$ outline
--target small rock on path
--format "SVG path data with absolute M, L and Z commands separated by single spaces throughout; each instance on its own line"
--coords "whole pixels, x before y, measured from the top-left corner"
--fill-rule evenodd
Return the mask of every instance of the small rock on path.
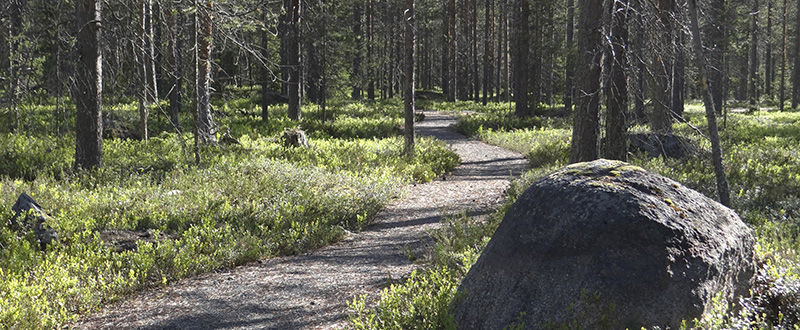
M 348 235 L 338 243 L 307 254 L 267 259 L 225 271 L 201 275 L 166 287 L 138 293 L 111 305 L 75 324 L 73 328 L 92 329 L 334 329 L 346 326 L 349 309 L 347 303 L 357 296 L 365 294 L 375 296 L 386 286 L 408 276 L 418 265 L 409 260 L 409 255 L 425 256 L 433 243 L 428 233 L 439 226 L 442 214 L 465 211 L 473 215 L 490 214 L 501 202 L 512 177 L 518 176 L 528 169 L 528 164 L 522 155 L 468 138 L 451 130 L 449 126 L 455 122 L 454 118 L 444 113 L 429 111 L 422 122 L 417 123 L 418 135 L 433 136 L 446 142 L 461 158 L 462 164 L 446 175 L 430 183 L 408 186 L 403 198 L 390 204 L 376 216 L 374 223 L 361 232 Z

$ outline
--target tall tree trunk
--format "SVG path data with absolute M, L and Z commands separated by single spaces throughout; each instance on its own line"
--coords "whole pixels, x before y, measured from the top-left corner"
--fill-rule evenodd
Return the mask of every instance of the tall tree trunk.
M 270 56 L 269 47 L 269 43 L 271 36 L 271 34 L 267 28 L 271 22 L 271 17 L 265 13 L 263 19 L 264 27 L 261 36 L 261 60 L 262 64 L 261 73 L 261 120 L 266 123 L 269 119 L 269 106 L 271 99 L 271 95 L 269 85 L 272 80 L 272 72 L 268 66 Z
M 22 37 L 23 19 L 23 10 L 27 5 L 27 0 L 11 0 L 9 8 L 9 14 L 10 18 L 8 28 L 6 40 L 8 44 L 8 78 L 8 83 L 6 91 L 9 112 L 13 114 L 14 120 L 14 130 L 17 131 L 21 128 L 21 116 L 18 107 L 20 92 L 22 57 L 20 46 Z
M 78 0 L 76 6 L 77 38 L 76 43 L 78 60 L 75 75 L 75 88 L 74 97 L 76 105 L 76 144 L 75 169 L 89 169 L 102 167 L 102 133 L 103 129 L 102 118 L 102 49 L 99 45 L 101 38 L 101 0 Z
M 142 59 L 140 73 L 141 91 L 139 103 L 140 127 L 140 132 L 143 140 L 147 141 L 149 139 L 148 128 L 149 106 L 157 101 L 157 85 L 155 63 L 155 49 L 153 39 L 153 26 L 152 22 L 153 12 L 153 5 L 152 0 L 141 0 L 140 34 L 141 56 Z
M 632 29 L 635 33 L 631 47 L 632 53 L 631 57 L 634 61 L 633 66 L 634 67 L 633 78 L 634 84 L 632 90 L 632 94 L 634 98 L 633 115 L 634 120 L 638 123 L 644 123 L 646 119 L 645 106 L 645 73 L 646 69 L 644 61 L 645 45 L 645 33 L 643 11 L 644 7 L 641 0 L 631 0 L 631 4 L 634 17 L 633 22 L 636 26 Z
M 471 0 L 471 10 L 472 18 L 471 22 L 472 32 L 471 36 L 472 40 L 472 52 L 471 50 L 472 58 L 472 68 L 473 88 L 471 88 L 473 91 L 472 99 L 476 102 L 479 100 L 480 88 L 479 63 L 478 60 L 478 29 L 477 0 Z
M 781 68 L 781 72 L 779 96 L 779 111 L 784 111 L 785 95 L 786 67 L 787 55 L 787 25 L 787 0 L 783 0 L 782 31 L 782 51 Z
M 367 13 L 366 17 L 367 31 L 367 59 L 368 63 L 367 86 L 367 98 L 371 100 L 375 100 L 375 87 L 374 83 L 375 77 L 375 72 L 374 68 L 375 64 L 374 57 L 374 24 L 373 19 L 374 9 L 373 0 L 367 0 Z
M 529 76 L 528 78 L 529 67 L 528 60 L 530 43 L 529 18 L 530 14 L 529 5 L 527 0 L 515 0 L 514 9 L 514 48 L 512 62 L 514 65 L 514 89 L 515 115 L 521 117 L 532 115 L 528 103 L 528 90 Z
M 698 63 L 698 67 L 700 74 L 700 80 L 703 91 L 704 98 L 705 112 L 708 124 L 709 134 L 712 146 L 712 158 L 717 184 L 717 190 L 719 197 L 720 203 L 726 206 L 731 206 L 729 189 L 722 162 L 723 153 L 717 128 L 716 117 L 713 94 L 708 84 L 707 73 L 707 69 L 708 65 L 703 51 L 698 20 L 696 0 L 687 0 L 691 25 L 691 30 L 696 59 Z
M 485 17 L 484 36 L 483 79 L 483 93 L 482 104 L 486 106 L 491 93 L 493 93 L 493 89 L 491 85 L 493 80 L 492 76 L 493 70 L 492 66 L 493 62 L 493 47 L 494 25 L 494 0 L 485 0 Z
M 684 112 L 684 107 L 685 99 L 684 95 L 685 85 L 685 66 L 684 43 L 684 34 L 681 28 L 675 29 L 674 53 L 675 57 L 672 65 L 671 84 L 671 91 L 672 99 L 671 103 L 672 107 L 672 112 L 676 115 L 682 117 Z
M 626 73 L 628 66 L 627 54 L 626 50 L 628 38 L 627 20 L 628 4 L 616 0 L 611 7 L 612 23 L 610 41 L 607 51 L 607 59 L 610 63 L 610 79 L 607 89 L 607 109 L 605 149 L 605 158 L 625 161 L 627 157 L 627 130 L 626 113 L 628 105 L 628 94 Z
M 287 63 L 289 76 L 287 90 L 289 100 L 288 111 L 288 116 L 290 119 L 297 120 L 301 119 L 300 75 L 301 74 L 300 65 L 300 24 L 301 4 L 301 0 L 284 0 L 285 8 L 283 9 L 287 12 L 288 18 L 288 22 L 287 33 L 285 41 L 287 43 L 286 48 Z
M 770 99 L 772 98 L 772 83 L 774 72 L 773 74 L 772 55 L 772 16 L 773 0 L 768 0 L 767 15 L 766 41 L 765 60 L 765 88 L 764 92 L 767 98 Z
M 217 143 L 214 124 L 212 116 L 210 103 L 211 57 L 213 22 L 213 14 L 212 16 L 213 5 L 212 0 L 206 0 L 201 3 L 200 0 L 195 0 L 196 12 L 195 18 L 197 27 L 196 40 L 196 96 L 195 129 L 196 141 L 197 145 L 205 145 Z
M 442 41 L 441 64 L 441 84 L 442 91 L 445 96 L 449 96 L 450 82 L 450 77 L 449 73 L 450 65 L 450 38 L 452 37 L 450 34 L 450 26 L 449 17 L 450 1 L 442 2 Z
M 717 114 L 722 114 L 725 102 L 724 86 L 725 74 L 725 54 L 727 51 L 727 30 L 728 22 L 726 6 L 726 0 L 711 0 L 709 18 L 711 22 L 707 26 L 705 35 L 707 36 L 709 43 L 706 47 L 708 48 L 707 60 L 709 65 L 707 75 L 712 96 L 715 101 L 714 105 L 714 109 Z
M 405 31 L 403 81 L 404 96 L 405 128 L 405 154 L 414 156 L 415 152 L 414 109 L 414 77 L 415 20 L 415 15 L 414 0 L 406 0 L 406 8 L 404 14 Z
M 576 92 L 577 96 L 570 155 L 570 163 L 590 161 L 598 158 L 599 130 L 599 102 L 602 47 L 601 45 L 602 35 L 601 31 L 602 25 L 603 0 L 579 0 L 579 11 L 578 28 L 580 32 L 577 42 L 576 74 L 577 88 Z
M 183 88 L 182 84 L 183 80 L 182 55 L 183 41 L 182 27 L 184 22 L 183 9 L 178 1 L 178 6 L 176 6 L 174 1 L 168 1 L 169 4 L 167 16 L 168 32 L 168 59 L 170 70 L 170 87 L 168 96 L 170 105 L 170 121 L 172 125 L 176 130 L 180 130 L 179 115 L 183 104 Z
M 651 61 L 649 78 L 651 82 L 651 99 L 653 104 L 653 108 L 649 119 L 651 130 L 658 133 L 667 133 L 672 131 L 672 120 L 671 111 L 672 109 L 671 80 L 670 76 L 672 72 L 671 64 L 672 58 L 672 45 L 673 25 L 671 20 L 674 6 L 674 0 L 658 0 L 656 10 L 659 14 L 656 18 L 654 25 L 654 35 L 651 41 Z
M 456 15 L 456 0 L 448 0 L 447 11 L 448 15 L 448 46 L 447 44 L 449 58 L 448 62 L 449 66 L 448 70 L 448 81 L 447 100 L 451 102 L 455 102 L 457 85 L 456 72 L 458 68 L 457 57 L 458 59 L 457 52 Z
M 572 112 L 574 90 L 573 81 L 575 60 L 574 43 L 574 13 L 575 11 L 574 0 L 567 0 L 566 8 L 567 7 L 565 46 L 566 50 L 565 84 L 564 99 L 565 112 Z
M 758 98 L 758 78 L 757 74 L 758 64 L 758 22 L 757 18 L 760 10 L 758 0 L 753 0 L 753 5 L 751 15 L 751 35 L 749 61 L 749 85 L 748 92 L 749 96 L 750 110 L 754 111 L 758 110 L 757 102 Z
M 352 62 L 353 72 L 353 87 L 351 97 L 356 100 L 360 100 L 362 97 L 362 70 L 361 66 L 362 62 L 363 37 L 362 28 L 362 3 L 355 2 L 353 8 L 353 33 L 355 40 L 355 50 Z
M 793 83 L 792 108 L 797 109 L 800 104 L 800 0 L 796 5 L 796 13 L 795 36 L 794 68 L 792 81 Z

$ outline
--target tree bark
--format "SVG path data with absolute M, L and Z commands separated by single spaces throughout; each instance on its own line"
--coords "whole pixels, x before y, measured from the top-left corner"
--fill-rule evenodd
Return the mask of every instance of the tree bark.
M 271 99 L 271 95 L 269 86 L 272 79 L 272 72 L 268 66 L 270 54 L 269 49 L 269 43 L 271 36 L 271 34 L 267 28 L 271 22 L 270 16 L 265 13 L 263 19 L 264 27 L 261 34 L 261 60 L 262 64 L 261 73 L 261 120 L 266 123 L 269 119 L 269 106 Z
M 626 71 L 628 67 L 627 53 L 626 49 L 628 37 L 627 20 L 628 4 L 616 1 L 611 7 L 612 23 L 610 41 L 607 51 L 607 57 L 610 62 L 610 79 L 607 89 L 607 112 L 608 116 L 606 120 L 605 158 L 625 161 L 627 157 L 627 128 L 626 113 L 628 105 L 628 93 Z
M 199 145 L 205 145 L 214 144 L 217 142 L 214 124 L 211 111 L 210 98 L 211 62 L 210 60 L 213 37 L 212 33 L 213 27 L 213 4 L 211 0 L 206 0 L 201 3 L 200 0 L 195 0 L 197 29 L 196 38 L 196 95 L 195 128 L 196 143 Z
M 564 104 L 566 112 L 572 112 L 574 90 L 573 81 L 575 60 L 574 43 L 574 0 L 567 0 L 566 34 L 565 38 L 566 56 L 565 79 Z
M 696 0 L 688 0 L 688 5 L 693 43 L 700 76 L 700 80 L 704 98 L 705 112 L 708 124 L 709 134 L 712 146 L 712 158 L 717 184 L 717 190 L 719 197 L 720 203 L 726 206 L 731 206 L 729 189 L 722 162 L 723 153 L 717 128 L 716 117 L 713 94 L 708 84 L 707 71 L 708 65 L 703 50 L 699 27 Z
M 479 61 L 478 63 L 478 29 L 477 0 L 471 0 L 471 22 L 472 34 L 471 32 L 472 46 L 471 52 L 472 56 L 472 77 L 473 79 L 472 83 L 473 87 L 470 89 L 473 91 L 472 100 L 478 103 L 480 91 Z
M 649 77 L 651 82 L 651 99 L 653 104 L 653 108 L 649 119 L 651 130 L 658 133 L 667 133 L 672 132 L 672 122 L 671 109 L 672 111 L 671 79 L 672 43 L 673 25 L 671 21 L 674 5 L 674 0 L 658 0 L 656 10 L 658 14 L 654 26 L 654 35 L 651 41 L 651 60 Z
M 784 111 L 785 95 L 786 70 L 787 54 L 787 28 L 786 24 L 787 20 L 787 0 L 783 1 L 782 38 L 782 49 L 781 70 L 781 74 L 779 92 L 779 111 Z
M 373 0 L 368 0 L 366 17 L 367 31 L 367 60 L 368 64 L 367 85 L 367 98 L 371 100 L 375 100 L 375 88 L 374 84 L 375 76 L 374 68 L 375 62 L 373 57 L 374 53 L 373 49 L 374 47 L 374 32 L 373 17 L 374 11 L 373 4 Z
M 493 71 L 492 65 L 493 63 L 493 47 L 494 25 L 494 0 L 485 0 L 485 18 L 484 35 L 483 80 L 483 91 L 482 104 L 486 106 L 491 93 L 493 93 L 493 89 L 491 85 L 493 81 L 492 75 Z
M 406 8 L 404 14 L 405 29 L 404 56 L 404 66 L 403 70 L 404 74 L 403 84 L 404 94 L 405 132 L 405 154 L 413 156 L 415 153 L 414 108 L 414 85 L 415 81 L 414 77 L 415 45 L 415 15 L 414 0 L 406 0 Z
M 448 46 L 447 44 L 449 58 L 448 63 L 448 80 L 447 100 L 450 102 L 454 102 L 456 97 L 457 81 L 456 76 L 456 72 L 458 68 L 457 59 L 457 46 L 456 23 L 456 0 L 449 0 L 447 5 L 448 21 Z
M 168 59 L 170 70 L 170 87 L 168 96 L 170 105 L 170 122 L 176 130 L 180 131 L 179 116 L 183 104 L 183 88 L 182 84 L 183 80 L 182 55 L 183 42 L 182 27 L 184 22 L 183 9 L 180 5 L 176 6 L 174 1 L 169 1 L 167 17 L 168 31 Z
M 673 48 L 675 57 L 672 66 L 671 82 L 672 112 L 677 116 L 682 117 L 684 112 L 685 95 L 685 66 L 684 43 L 684 35 L 682 29 L 678 28 L 675 31 L 675 44 Z
M 27 4 L 27 0 L 11 0 L 9 8 L 9 12 L 10 20 L 8 26 L 8 34 L 6 38 L 8 45 L 8 78 L 8 83 L 6 91 L 9 112 L 13 114 L 14 120 L 14 130 L 17 131 L 21 128 L 21 116 L 18 105 L 20 93 L 22 58 L 21 49 L 23 22 L 23 11 Z
M 76 105 L 76 144 L 75 169 L 89 169 L 102 167 L 102 133 L 103 129 L 102 118 L 102 66 L 103 60 L 102 49 L 99 45 L 101 38 L 101 2 L 97 0 L 81 0 L 76 2 L 77 39 L 76 43 L 78 60 L 75 75 L 75 88 L 74 97 Z
M 793 108 L 797 109 L 800 104 L 800 0 L 796 5 L 795 39 L 794 66 L 792 82 L 793 82 L 792 109 Z
M 768 0 L 767 15 L 767 26 L 766 30 L 767 34 L 766 39 L 765 62 L 765 86 L 764 92 L 767 98 L 772 99 L 772 83 L 774 72 L 773 74 L 772 55 L 772 16 L 773 0 Z
M 300 67 L 300 28 L 301 0 L 284 0 L 285 8 L 283 9 L 287 12 L 288 18 L 288 22 L 287 33 L 285 41 L 287 43 L 286 52 L 288 71 L 287 93 L 289 98 L 288 113 L 288 117 L 293 120 L 301 120 L 300 76 L 301 72 Z
M 578 21 L 578 28 L 580 32 L 577 42 L 578 47 L 576 69 L 577 91 L 576 107 L 570 153 L 570 163 L 584 162 L 597 159 L 599 152 L 599 111 L 601 60 L 602 48 L 601 44 L 602 36 L 601 30 L 602 24 L 603 0 L 579 0 L 579 7 L 580 13 Z
M 757 18 L 760 10 L 758 0 L 753 0 L 753 6 L 751 14 L 751 38 L 749 46 L 750 47 L 749 60 L 749 86 L 748 90 L 750 107 L 750 111 L 754 111 L 758 110 L 757 102 L 758 100 L 758 78 L 757 74 L 758 64 L 758 22 Z
M 711 0 L 709 17 L 711 21 L 707 26 L 705 35 L 707 36 L 709 42 L 706 46 L 708 50 L 708 63 L 709 65 L 707 75 L 709 85 L 711 89 L 711 93 L 715 101 L 714 105 L 714 109 L 717 114 L 722 114 L 725 102 L 724 91 L 724 84 L 725 74 L 724 70 L 725 62 L 725 54 L 727 51 L 727 28 L 726 5 L 726 0 Z
M 352 62 L 353 86 L 351 97 L 356 100 L 360 100 L 362 97 L 362 70 L 361 66 L 362 62 L 363 37 L 362 28 L 362 3 L 355 2 L 353 6 L 353 35 L 355 39 L 355 50 Z
M 141 0 L 140 34 L 141 56 L 141 63 L 140 76 L 141 88 L 139 104 L 140 126 L 140 133 L 143 140 L 147 141 L 149 138 L 148 128 L 149 108 L 153 103 L 157 102 L 157 83 L 155 65 L 155 49 L 153 39 L 153 26 L 152 22 L 153 12 L 153 5 L 152 0 Z
M 530 116 L 531 114 L 528 103 L 528 87 L 529 79 L 528 75 L 529 69 L 528 60 L 530 44 L 529 18 L 530 14 L 528 0 L 515 0 L 514 7 L 514 46 L 512 62 L 514 66 L 514 89 L 515 115 L 521 117 Z

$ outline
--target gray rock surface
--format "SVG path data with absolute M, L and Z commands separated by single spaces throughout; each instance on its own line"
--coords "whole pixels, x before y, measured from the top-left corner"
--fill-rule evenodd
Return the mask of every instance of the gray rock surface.
M 22 192 L 12 207 L 14 215 L 9 221 L 10 228 L 23 234 L 26 232 L 32 231 L 36 240 L 39 245 L 42 250 L 48 245 L 54 243 L 58 238 L 57 232 L 46 224 L 47 216 L 40 206 L 36 203 L 34 199 L 27 194 Z
M 748 228 L 732 210 L 672 180 L 617 161 L 599 160 L 569 166 L 554 172 L 534 183 L 510 209 L 484 251 L 458 289 L 466 295 L 455 303 L 455 317 L 460 329 L 501 329 L 508 325 L 524 323 L 526 329 L 558 328 L 562 325 L 575 324 L 584 329 L 636 329 L 655 326 L 677 328 L 683 319 L 691 320 L 710 310 L 715 295 L 730 299 L 748 292 L 754 273 L 754 238 Z
M 646 152 L 649 156 L 654 158 L 659 157 L 680 159 L 690 155 L 695 155 L 699 153 L 698 148 L 693 145 L 691 141 L 683 137 L 670 133 L 665 134 L 647 133 L 629 133 L 628 138 L 630 143 L 629 150 L 636 152 Z

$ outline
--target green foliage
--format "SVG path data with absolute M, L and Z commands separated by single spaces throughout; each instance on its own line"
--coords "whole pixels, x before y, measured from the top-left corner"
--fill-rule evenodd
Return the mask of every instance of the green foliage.
M 0 220 L 12 217 L 8 208 L 22 191 L 31 195 L 53 218 L 47 223 L 59 233 L 60 242 L 41 251 L 26 238 L 31 233 L 17 233 L 0 225 L 0 290 L 10 293 L 0 297 L 0 323 L 2 328 L 56 328 L 126 293 L 168 283 L 196 274 L 230 267 L 260 258 L 301 253 L 334 242 L 348 230 L 358 230 L 367 225 L 377 211 L 399 194 L 402 184 L 413 181 L 425 182 L 454 167 L 460 160 L 440 141 L 420 138 L 416 157 L 402 155 L 403 140 L 395 135 L 379 133 L 383 138 L 356 139 L 357 131 L 379 126 L 371 123 L 394 120 L 395 104 L 385 103 L 370 106 L 341 104 L 349 110 L 331 109 L 331 113 L 362 114 L 336 125 L 349 132 L 344 140 L 326 133 L 311 132 L 309 148 L 285 148 L 278 136 L 284 127 L 296 127 L 299 123 L 277 118 L 259 128 L 260 118 L 244 118 L 238 114 L 220 118 L 242 145 L 209 147 L 202 150 L 203 165 L 194 164 L 191 136 L 154 129 L 150 141 L 104 140 L 104 168 L 88 172 L 71 172 L 74 136 L 53 137 L 43 129 L 31 129 L 29 134 L 4 134 L 0 141 L 0 194 Z M 100 237 L 107 230 L 152 233 L 152 240 L 140 240 L 133 250 L 119 250 Z M 114 117 L 127 122 L 136 118 L 135 106 L 120 105 L 112 109 Z M 237 114 L 236 108 L 252 101 L 230 103 L 227 110 Z M 162 124 L 163 118 L 153 117 L 154 128 Z
M 739 308 L 725 304 L 718 297 L 715 309 L 700 320 L 688 320 L 684 328 L 719 329 L 800 329 L 800 236 L 800 174 L 800 128 L 800 113 L 729 114 L 727 127 L 721 133 L 725 155 L 725 161 L 735 209 L 746 222 L 750 224 L 757 238 L 758 276 L 751 297 L 742 300 Z M 540 128 L 535 127 L 521 128 L 500 120 L 491 120 L 491 124 L 481 127 L 492 115 L 476 114 L 462 117 L 457 127 L 488 142 L 526 154 L 532 165 L 532 170 L 513 182 L 507 192 L 508 200 L 497 212 L 486 220 L 464 216 L 446 218 L 443 228 L 434 234 L 437 242 L 430 269 L 448 269 L 455 275 L 449 279 L 454 284 L 458 283 L 476 260 L 510 205 L 536 180 L 566 163 L 569 147 L 570 131 L 555 119 Z M 709 152 L 681 159 L 653 159 L 641 154 L 630 155 L 629 162 L 668 177 L 709 196 L 716 197 L 715 180 Z M 398 315 L 409 310 L 405 307 L 382 303 L 396 291 L 403 292 L 410 288 L 394 286 L 385 292 L 370 314 L 363 312 L 363 306 L 351 322 L 367 329 L 381 329 L 376 323 L 366 322 L 370 315 Z M 685 116 L 691 124 L 675 124 L 676 131 L 683 136 L 687 136 L 703 150 L 709 149 L 708 142 L 697 136 L 693 126 L 703 129 L 706 124 L 701 112 L 693 112 L 690 107 Z M 415 307 L 420 320 L 437 314 L 425 314 Z M 411 287 L 421 280 L 416 278 L 402 285 Z M 419 272 L 417 276 L 428 276 L 426 272 Z
M 454 298 L 457 287 L 457 282 L 452 272 L 445 268 L 439 268 L 422 272 L 414 271 L 403 284 L 393 284 L 381 292 L 381 297 L 376 308 L 368 308 L 367 298 L 363 296 L 352 301 L 348 306 L 356 312 L 350 318 L 351 325 L 356 329 L 395 329 L 399 330 L 414 329 L 456 329 L 453 317 L 448 313 L 450 302 Z

